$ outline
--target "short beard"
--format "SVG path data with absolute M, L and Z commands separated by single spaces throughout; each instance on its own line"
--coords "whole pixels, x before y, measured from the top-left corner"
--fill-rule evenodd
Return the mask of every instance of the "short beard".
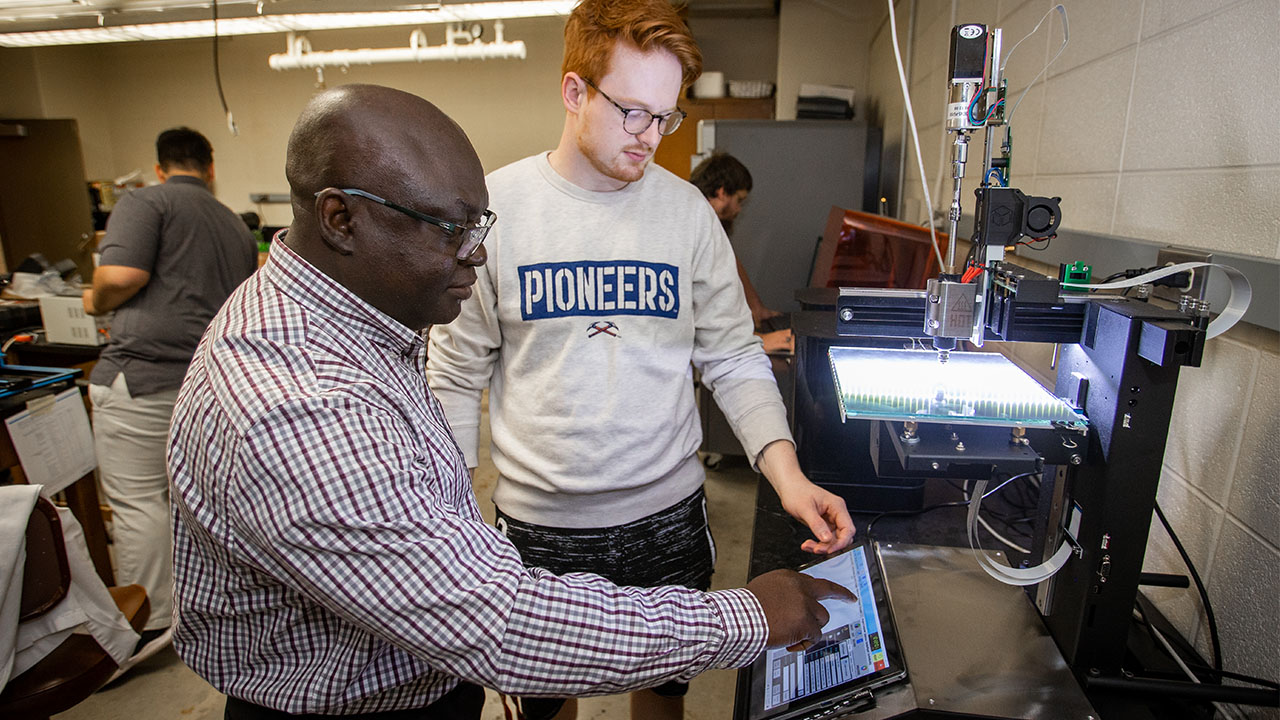
M 606 177 L 626 183 L 636 182 L 642 179 L 652 156 L 639 168 L 623 167 L 609 163 L 599 157 L 595 147 L 588 142 L 581 133 L 577 138 L 577 142 L 579 150 L 592 166 L 596 170 Z

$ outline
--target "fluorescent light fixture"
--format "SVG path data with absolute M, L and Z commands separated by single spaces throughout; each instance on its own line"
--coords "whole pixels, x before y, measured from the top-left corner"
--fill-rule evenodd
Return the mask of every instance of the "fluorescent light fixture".
M 576 4 L 576 0 L 503 0 L 503 1 L 440 5 L 438 9 L 362 12 L 264 15 L 218 19 L 217 35 L 243 35 L 373 27 L 458 23 L 529 17 L 567 16 Z M 0 47 L 24 47 L 157 40 L 204 38 L 214 36 L 213 19 L 180 22 L 166 22 L 56 30 L 0 33 Z

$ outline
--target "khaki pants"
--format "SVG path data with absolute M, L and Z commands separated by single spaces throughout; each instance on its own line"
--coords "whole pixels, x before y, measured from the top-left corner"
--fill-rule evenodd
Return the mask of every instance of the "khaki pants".
M 145 629 L 163 629 L 171 624 L 173 582 L 171 529 L 168 478 L 165 459 L 167 437 L 178 390 L 130 398 L 124 373 L 119 373 L 110 387 L 90 384 L 90 397 L 93 407 L 93 427 L 100 480 L 107 502 L 113 513 L 112 532 L 117 584 L 141 584 L 147 592 L 151 610 Z

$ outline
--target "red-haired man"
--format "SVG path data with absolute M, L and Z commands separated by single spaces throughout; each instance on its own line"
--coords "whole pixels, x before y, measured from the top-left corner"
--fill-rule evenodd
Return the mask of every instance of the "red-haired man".
M 488 385 L 494 461 L 500 475 L 494 495 L 498 526 L 521 551 L 523 563 L 557 572 L 594 571 L 621 585 L 710 587 L 715 550 L 706 519 L 703 470 L 697 456 L 700 428 L 690 369 L 697 366 L 755 464 L 776 489 L 784 507 L 815 534 L 803 547 L 815 553 L 830 553 L 850 544 L 854 527 L 842 499 L 812 484 L 800 470 L 776 382 L 753 329 L 729 242 L 715 213 L 695 187 L 650 162 L 663 136 L 675 130 L 684 117 L 677 101 L 701 72 L 701 55 L 686 25 L 667 0 L 585 0 L 568 18 L 560 91 L 566 118 L 558 147 L 495 171 L 487 177 L 492 207 L 503 220 L 489 237 L 490 263 L 480 270 L 475 292 L 453 324 L 432 328 L 428 364 L 428 383 L 440 399 L 470 466 L 476 466 L 481 392 Z M 633 718 L 680 717 L 685 686 L 673 682 L 631 695 Z M 542 700 L 522 703 L 529 720 L 575 716 L 574 704 Z

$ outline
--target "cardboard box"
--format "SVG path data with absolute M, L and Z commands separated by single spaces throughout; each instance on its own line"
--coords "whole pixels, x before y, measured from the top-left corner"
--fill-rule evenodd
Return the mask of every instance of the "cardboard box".
M 39 297 L 39 305 L 47 341 L 51 343 L 61 343 L 81 345 L 104 345 L 108 339 L 105 327 L 98 318 L 87 315 L 84 311 L 81 296 L 69 297 Z

